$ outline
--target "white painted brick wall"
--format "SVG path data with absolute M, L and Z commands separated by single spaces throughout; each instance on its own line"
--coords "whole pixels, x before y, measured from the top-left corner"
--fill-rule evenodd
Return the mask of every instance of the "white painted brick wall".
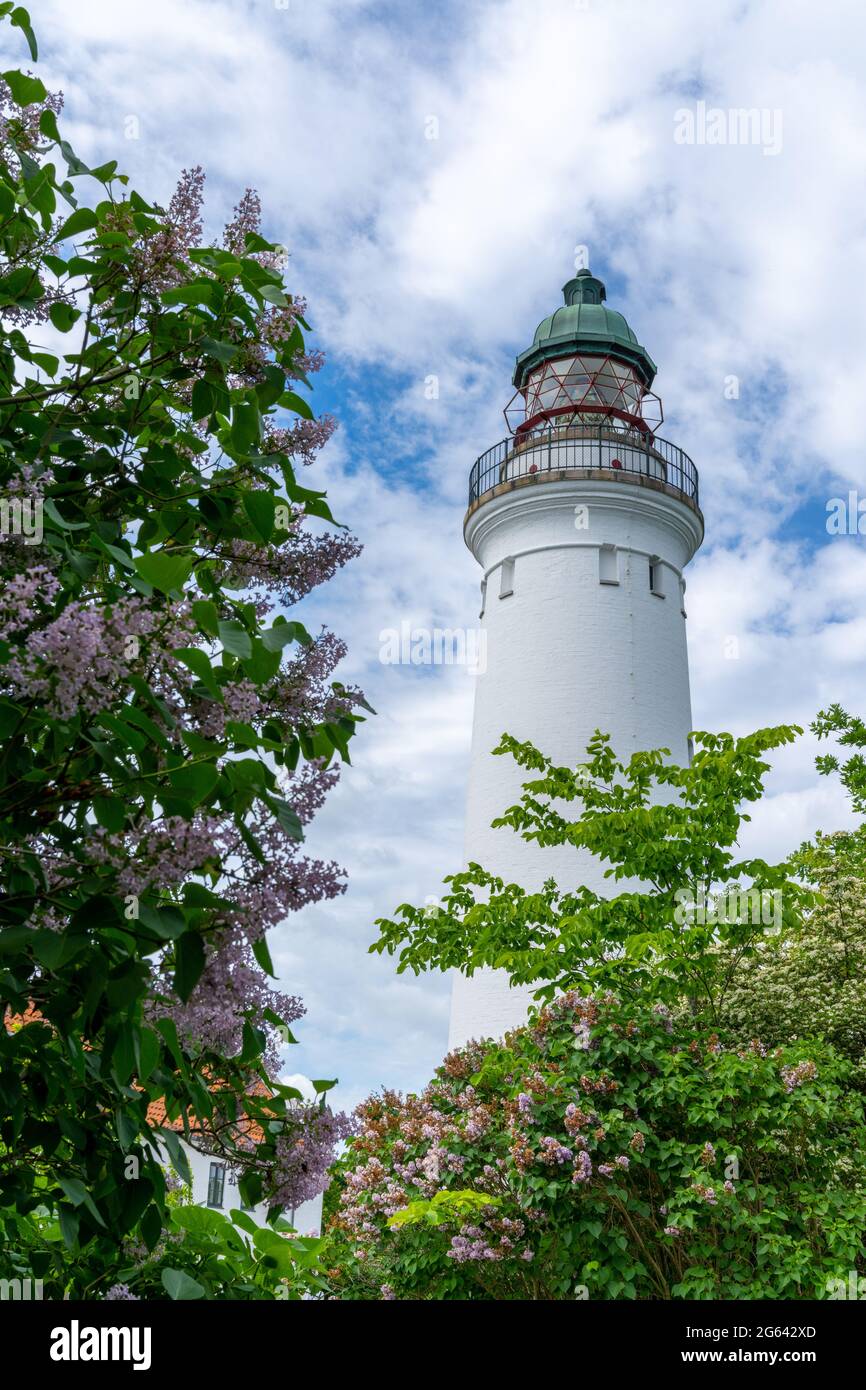
M 677 762 L 687 761 L 691 716 L 686 636 L 678 576 L 667 566 L 681 572 L 702 541 L 702 524 L 692 508 L 664 493 L 630 483 L 577 481 L 540 483 L 490 499 L 467 519 L 465 537 L 488 580 L 483 626 L 487 644 L 486 670 L 477 679 L 466 818 L 465 857 L 531 890 L 551 876 L 564 888 L 584 881 L 599 891 L 606 887 L 599 862 L 568 847 L 538 848 L 507 829 L 492 830 L 491 821 L 520 796 L 522 773 L 511 758 L 490 756 L 503 731 L 530 741 L 558 762 L 572 766 L 584 759 L 587 742 L 597 727 L 610 734 L 620 757 L 641 749 L 668 747 Z M 449 1046 L 458 1046 L 472 1037 L 495 1036 L 523 1021 L 531 991 L 510 989 L 503 972 L 484 971 L 469 979 L 454 973 Z M 600 584 L 597 545 L 619 546 L 619 585 Z M 648 555 L 664 560 L 664 599 L 649 592 Z M 512 595 L 501 600 L 498 564 L 509 555 L 515 557 Z M 575 507 L 588 507 L 588 528 L 575 528 Z

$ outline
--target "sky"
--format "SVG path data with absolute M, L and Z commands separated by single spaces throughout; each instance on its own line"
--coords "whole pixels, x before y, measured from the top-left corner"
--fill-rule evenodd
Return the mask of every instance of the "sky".
M 64 134 L 91 165 L 114 157 L 144 197 L 166 203 L 182 167 L 206 168 L 208 233 L 217 235 L 246 186 L 261 193 L 265 233 L 289 248 L 288 285 L 308 298 L 313 345 L 327 354 L 311 401 L 339 418 L 340 428 L 308 477 L 364 545 L 364 553 L 305 605 L 308 627 L 324 622 L 350 645 L 340 676 L 362 686 L 378 714 L 362 726 L 340 785 L 308 836 L 310 849 L 346 866 L 348 893 L 288 920 L 271 943 L 282 987 L 308 1004 L 288 1070 L 341 1080 L 336 1097 L 348 1107 L 381 1084 L 409 1090 L 422 1085 L 447 1049 L 448 978 L 396 976 L 393 960 L 367 954 L 377 918 L 438 893 L 443 875 L 459 870 L 474 679 L 463 667 L 383 665 L 380 634 L 399 627 L 473 627 L 480 577 L 461 537 L 469 471 L 475 457 L 502 438 L 513 363 L 584 258 L 660 366 L 655 385 L 666 407 L 662 432 L 697 463 L 707 536 L 686 577 L 694 727 L 743 733 L 773 723 L 808 723 L 831 701 L 866 714 L 866 536 L 828 533 L 828 505 L 866 503 L 863 435 L 866 383 L 866 15 L 859 0 L 713 0 L 469 0 L 440 4 L 313 0 L 31 0 L 43 81 L 65 93 Z M 742 841 L 745 850 L 779 858 L 813 832 L 851 823 L 839 786 L 814 772 L 815 739 L 808 734 L 775 758 L 767 795 Z

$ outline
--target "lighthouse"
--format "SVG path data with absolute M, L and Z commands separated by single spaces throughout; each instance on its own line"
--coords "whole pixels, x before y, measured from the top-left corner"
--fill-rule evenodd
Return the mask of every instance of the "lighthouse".
M 664 746 L 678 763 L 688 762 L 691 722 L 684 569 L 704 538 L 696 468 L 686 452 L 661 436 L 662 403 L 652 389 L 657 367 L 621 313 L 607 307 L 605 285 L 587 269 L 580 269 L 563 287 L 564 303 L 538 325 L 531 345 L 516 358 L 513 398 L 504 412 L 509 436 L 480 455 L 471 471 L 464 538 L 481 569 L 481 622 L 487 662 L 477 678 L 466 811 L 465 858 L 532 892 L 552 877 L 564 891 L 581 883 L 605 893 L 603 866 L 593 856 L 569 846 L 539 847 L 506 828 L 492 829 L 491 822 L 520 798 L 524 774 L 508 756 L 490 756 L 504 732 L 533 743 L 556 763 L 573 767 L 586 759 L 586 746 L 596 728 L 610 735 L 617 755 Z M 505 973 L 485 968 L 469 978 L 454 974 L 448 1046 L 458 1047 L 471 1038 L 496 1037 L 524 1021 L 533 990 L 510 987 Z

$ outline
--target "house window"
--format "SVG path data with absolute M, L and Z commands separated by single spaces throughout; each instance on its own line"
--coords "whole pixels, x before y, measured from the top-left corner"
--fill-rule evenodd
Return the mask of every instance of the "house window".
M 225 1180 L 225 1165 L 213 1162 L 210 1165 L 208 1187 L 207 1206 L 222 1209 Z

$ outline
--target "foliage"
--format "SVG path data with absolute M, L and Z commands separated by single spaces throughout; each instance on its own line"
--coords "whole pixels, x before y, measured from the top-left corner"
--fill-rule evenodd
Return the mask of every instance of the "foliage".
M 341 1298 L 456 1299 L 802 1299 L 827 1297 L 830 1281 L 864 1267 L 863 1229 L 866 1216 L 866 1138 L 860 1101 L 846 1089 L 847 1068 L 827 1047 L 800 1044 L 767 1053 L 760 1044 L 726 1048 L 712 1032 L 673 1019 L 667 1007 L 571 993 L 560 996 L 502 1042 L 473 1043 L 449 1056 L 421 1096 L 375 1095 L 358 1108 L 359 1129 L 339 1167 L 340 1204 L 330 1230 L 341 1255 L 333 1284 Z
M 229 1214 L 192 1204 L 188 1195 L 180 1202 L 169 1192 L 165 1228 L 152 1251 L 142 1241 L 126 1240 L 118 1246 L 115 1260 L 105 1268 L 97 1267 L 85 1252 L 70 1258 L 59 1225 L 43 1208 L 27 1217 L 25 1240 L 7 1251 L 9 1278 L 41 1278 L 44 1298 L 58 1299 L 69 1293 L 78 1298 L 120 1300 L 294 1300 L 318 1296 L 330 1286 L 320 1263 L 325 1243 L 321 1238 L 299 1236 L 284 1218 L 277 1218 L 272 1226 L 259 1226 L 246 1212 L 235 1209 Z
M 810 727 L 820 740 L 836 736 L 841 747 L 862 749 L 866 748 L 866 723 L 858 717 L 851 715 L 837 703 L 820 712 Z M 862 752 L 856 752 L 840 763 L 838 755 L 825 754 L 816 759 L 816 768 L 824 776 L 838 770 L 843 785 L 849 793 L 854 811 L 866 815 L 866 758 Z
M 866 884 L 862 876 L 852 876 L 843 851 L 835 864 L 831 859 L 834 846 L 841 852 L 849 837 L 843 833 L 818 837 L 813 848 L 826 862 L 821 868 L 820 896 L 803 921 L 781 936 L 769 939 L 755 956 L 741 964 L 720 1010 L 720 1027 L 743 1038 L 758 1036 L 773 1045 L 806 1037 L 823 1038 L 855 1064 L 860 1086 L 866 1088 Z
M 332 575 L 359 547 L 336 530 L 323 495 L 301 484 L 295 465 L 310 463 L 334 422 L 316 420 L 299 387 L 321 363 L 304 345 L 304 304 L 284 288 L 282 248 L 261 236 L 259 200 L 247 189 L 217 246 L 201 244 L 202 172 L 186 171 L 167 210 L 147 203 L 111 163 L 89 170 L 59 132 L 60 102 L 31 74 L 9 70 L 0 81 L 0 308 L 0 736 L 0 1020 L 0 1235 L 9 1249 L 36 1248 L 42 1211 L 82 1287 L 93 1288 L 126 1238 L 155 1251 L 168 1222 L 158 1139 L 183 1173 L 178 1136 L 153 1115 L 182 1120 L 187 1142 L 216 1148 L 242 1171 L 246 1197 L 280 1208 L 324 1180 L 339 1123 L 323 1105 L 302 1114 L 298 1092 L 265 1082 L 302 1001 L 274 992 L 266 932 L 295 908 L 343 891 L 342 871 L 303 854 L 304 829 L 333 784 L 359 717 L 360 696 L 329 680 L 343 645 L 328 631 L 315 637 L 281 611 Z M 0 8 L 37 53 L 27 13 L 5 2 Z M 304 1166 L 296 1155 L 311 1125 L 317 1136 Z
M 818 890 L 813 904 L 782 933 L 768 937 L 754 955 L 740 964 L 719 1016 L 722 1027 L 745 1040 L 756 1035 L 772 1045 L 806 1037 L 821 1037 L 855 1064 L 855 1078 L 860 1089 L 866 1089 L 866 827 L 862 824 L 850 831 L 818 832 L 811 842 L 804 843 L 790 861 L 795 872 Z M 856 753 L 840 765 L 837 755 L 823 755 L 817 759 L 817 768 L 824 776 L 838 771 L 856 812 L 866 810 L 866 779 L 862 755 Z M 839 735 L 842 746 L 866 746 L 866 725 L 836 705 L 819 715 L 811 727 L 822 738 Z
M 785 866 L 736 857 L 740 824 L 750 818 L 741 807 L 760 798 L 768 765 L 763 754 L 792 741 L 800 729 L 783 725 L 737 739 L 728 734 L 695 733 L 696 754 L 687 768 L 668 762 L 668 750 L 634 753 L 625 764 L 614 756 L 608 736 L 597 733 L 588 748 L 588 762 L 574 770 L 556 766 L 532 746 L 505 735 L 495 753 L 510 756 L 536 777 L 526 782 L 521 800 L 495 822 L 542 846 L 571 844 L 584 858 L 575 857 L 575 880 L 579 880 L 589 853 L 602 861 L 613 884 L 630 883 L 624 890 L 606 898 L 583 884 L 571 890 L 550 882 L 533 894 L 474 865 L 446 880 L 450 887 L 438 910 L 402 904 L 395 920 L 380 920 L 375 951 L 399 952 L 400 970 L 457 967 L 469 976 L 482 966 L 502 967 L 515 985 L 543 981 L 536 995 L 545 999 L 568 987 L 604 988 L 671 1001 L 685 994 L 694 1008 L 715 1017 L 737 962 L 753 953 L 768 927 L 795 920 L 811 894 Z M 580 814 L 568 820 L 564 808 L 578 801 Z M 724 903 L 717 911 L 713 895 L 722 886 Z M 725 957 L 716 950 L 719 942 L 729 949 Z

